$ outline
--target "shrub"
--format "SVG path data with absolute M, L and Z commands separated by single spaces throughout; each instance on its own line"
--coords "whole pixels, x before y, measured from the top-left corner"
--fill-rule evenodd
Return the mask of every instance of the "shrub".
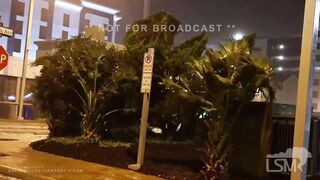
M 255 57 L 252 53 L 252 48 L 254 44 L 254 36 L 252 35 L 238 41 L 230 40 L 221 46 L 219 51 L 208 50 L 205 56 L 199 59 L 193 61 L 185 71 L 175 78 L 168 78 L 164 79 L 164 83 L 178 96 L 184 97 L 200 103 L 203 109 L 208 116 L 208 137 L 205 144 L 205 150 L 207 157 L 205 160 L 206 167 L 203 169 L 203 173 L 207 175 L 210 174 L 217 176 L 209 178 L 219 178 L 220 166 L 227 166 L 225 154 L 218 151 L 227 150 L 231 148 L 224 148 L 220 149 L 219 146 L 230 146 L 232 142 L 230 137 L 232 132 L 233 126 L 243 106 L 250 102 L 254 97 L 257 89 L 263 90 L 263 92 L 267 91 L 268 96 L 267 99 L 271 101 L 273 98 L 273 89 L 271 86 L 271 81 L 272 69 L 268 60 Z M 218 129 L 223 127 L 222 134 L 215 135 L 215 131 L 222 132 Z M 221 122 L 223 126 L 217 126 L 216 122 Z M 227 167 L 222 167 L 225 172 Z
M 162 83 L 162 79 L 167 76 L 175 77 L 186 70 L 187 64 L 193 60 L 201 57 L 204 51 L 208 39 L 206 34 L 200 34 L 181 44 L 176 45 L 174 42 L 177 34 L 179 33 L 177 28 L 180 24 L 180 22 L 170 14 L 163 12 L 159 12 L 149 17 L 134 23 L 136 25 L 145 25 L 147 30 L 148 31 L 136 31 L 132 30 L 127 33 L 125 39 L 125 43 L 128 53 L 128 58 L 126 62 L 127 66 L 135 70 L 135 74 L 137 77 L 141 77 L 143 58 L 144 53 L 151 47 L 155 49 L 155 54 L 151 96 L 149 122 L 150 126 L 161 128 L 164 133 L 160 135 L 164 138 L 175 138 L 182 139 L 191 138 L 194 134 L 193 130 L 196 121 L 197 105 L 184 100 L 180 98 L 173 99 L 172 92 L 168 90 L 166 86 Z M 131 97 L 136 100 L 131 104 L 136 107 L 135 110 L 140 110 L 141 105 L 139 88 L 141 81 L 134 81 L 129 87 L 135 88 L 129 91 L 132 92 Z M 175 31 L 153 31 L 154 25 L 161 26 L 175 26 Z M 180 131 L 175 130 L 180 126 Z M 187 105 L 191 107 L 187 109 Z M 192 108 L 195 111 L 190 111 Z
M 107 120 L 108 116 L 114 112 L 119 111 L 122 105 L 118 103 L 113 102 L 114 98 L 118 95 L 117 86 L 122 81 L 126 79 L 131 79 L 130 71 L 120 72 L 120 60 L 125 57 L 125 53 L 117 50 L 113 47 L 108 48 L 105 42 L 96 41 L 89 38 L 79 36 L 69 40 L 61 42 L 58 46 L 58 50 L 54 54 L 46 56 L 36 60 L 35 65 L 42 65 L 41 75 L 37 77 L 34 89 L 34 93 L 38 104 L 47 117 L 51 136 L 64 135 L 69 134 L 71 129 L 71 134 L 81 134 L 86 137 L 91 138 L 98 136 Z

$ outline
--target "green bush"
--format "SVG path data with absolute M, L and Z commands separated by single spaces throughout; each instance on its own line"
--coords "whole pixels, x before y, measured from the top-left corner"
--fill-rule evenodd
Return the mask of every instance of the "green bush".
M 255 36 L 251 35 L 244 38 L 238 41 L 230 40 L 221 45 L 220 51 L 208 50 L 205 56 L 190 63 L 188 68 L 176 78 L 168 78 L 164 79 L 164 83 L 178 96 L 184 97 L 200 103 L 202 108 L 208 117 L 205 121 L 208 128 L 208 135 L 204 147 L 204 151 L 208 157 L 205 160 L 206 167 L 202 170 L 206 177 L 215 179 L 226 174 L 227 167 L 228 163 L 226 161 L 228 152 L 232 143 L 231 139 L 234 125 L 243 106 L 249 103 L 254 97 L 258 88 L 264 92 L 268 92 L 266 95 L 267 100 L 272 101 L 274 92 L 271 83 L 271 76 L 273 72 L 269 60 L 255 57 L 252 53 Z M 213 178 L 213 175 L 218 176 Z
M 51 136 L 62 136 L 76 134 L 81 134 L 86 137 L 91 138 L 98 136 L 103 131 L 108 118 L 113 113 L 120 110 L 123 104 L 119 103 L 115 103 L 119 94 L 117 90 L 122 81 L 133 79 L 132 78 L 129 71 L 120 71 L 120 61 L 125 58 L 125 53 L 117 50 L 113 47 L 108 48 L 106 43 L 79 36 L 69 40 L 61 42 L 58 46 L 58 50 L 54 54 L 46 56 L 36 60 L 35 65 L 42 65 L 41 75 L 37 77 L 35 81 L 34 92 L 37 103 L 47 117 Z
M 176 35 L 179 33 L 177 28 L 181 23 L 171 15 L 164 12 L 159 12 L 149 17 L 134 23 L 134 25 L 145 25 L 147 30 L 148 31 L 136 31 L 132 30 L 127 33 L 125 39 L 125 43 L 128 53 L 128 58 L 125 62 L 127 67 L 134 69 L 136 77 L 139 77 L 139 81 L 133 81 L 126 87 L 132 87 L 130 96 L 134 99 L 131 104 L 139 115 L 140 117 L 141 97 L 139 89 L 142 69 L 142 59 L 145 52 L 151 47 L 155 49 L 155 54 L 151 96 L 149 119 L 149 123 L 150 127 L 158 127 L 162 129 L 163 133 L 157 136 L 162 138 L 177 139 L 189 139 L 193 137 L 195 133 L 194 131 L 197 120 L 196 114 L 199 109 L 197 105 L 187 100 L 189 99 L 176 98 L 176 96 L 172 96 L 172 92 L 162 83 L 162 79 L 168 76 L 175 77 L 179 74 L 185 71 L 190 62 L 201 57 L 205 49 L 208 39 L 206 34 L 200 34 L 181 44 L 176 44 L 174 43 Z M 153 31 L 154 25 L 163 26 L 174 26 L 177 31 Z M 176 131 L 179 126 L 180 126 L 180 130 Z

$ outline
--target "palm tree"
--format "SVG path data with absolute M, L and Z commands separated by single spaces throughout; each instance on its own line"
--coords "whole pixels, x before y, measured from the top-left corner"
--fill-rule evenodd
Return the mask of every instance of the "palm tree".
M 164 79 L 164 83 L 176 94 L 201 103 L 202 108 L 209 118 L 205 121 L 208 128 L 208 137 L 204 147 L 207 156 L 203 173 L 210 179 L 217 177 L 224 175 L 221 171 L 226 171 L 228 166 L 227 159 L 227 155 L 230 151 L 230 138 L 227 138 L 231 132 L 237 118 L 243 106 L 250 102 L 254 97 L 257 90 L 261 90 L 267 97 L 268 101 L 272 101 L 274 93 L 271 84 L 271 76 L 273 72 L 268 59 L 260 58 L 255 57 L 252 52 L 255 36 L 251 35 L 237 41 L 231 39 L 222 44 L 219 51 L 207 50 L 203 58 L 196 60 L 189 64 L 188 70 L 180 74 L 174 78 L 168 78 Z

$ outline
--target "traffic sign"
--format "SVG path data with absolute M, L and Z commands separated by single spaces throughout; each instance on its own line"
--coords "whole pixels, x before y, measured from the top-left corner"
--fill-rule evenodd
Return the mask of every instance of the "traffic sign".
M 9 55 L 7 51 L 0 45 L 0 71 L 5 68 L 8 64 Z
M 141 117 L 140 131 L 139 140 L 138 151 L 137 158 L 137 162 L 138 163 L 129 165 L 128 168 L 135 170 L 136 170 L 140 169 L 143 164 L 144 160 L 145 144 L 147 131 L 147 127 L 148 115 L 149 111 L 150 97 L 152 77 L 153 66 L 154 58 L 154 48 L 149 48 L 147 54 L 146 52 L 144 56 L 143 69 L 142 76 L 141 89 L 141 93 L 143 93 L 143 101 Z
M 150 93 L 151 90 L 152 80 L 153 65 L 154 59 L 154 51 L 151 47 L 148 52 L 149 53 L 145 53 L 144 57 L 143 68 L 142 78 L 141 85 L 141 93 Z
M 12 37 L 13 35 L 13 30 L 5 27 L 0 27 L 0 36 L 3 35 L 3 36 Z

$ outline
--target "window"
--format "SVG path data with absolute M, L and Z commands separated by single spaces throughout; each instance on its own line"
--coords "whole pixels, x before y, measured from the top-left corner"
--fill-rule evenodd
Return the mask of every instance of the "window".
M 21 39 L 15 39 L 14 42 L 14 52 L 16 52 L 20 53 L 21 49 Z
M 16 78 L 14 77 L 0 75 L 0 85 L 1 83 L 0 94 L 3 96 L 0 96 L 0 101 L 15 101 L 16 91 Z
M 23 21 L 16 20 L 16 23 L 14 31 L 15 34 L 22 34 L 23 28 Z
M 319 79 L 314 79 L 314 81 L 313 85 L 315 86 L 319 86 Z
M 66 31 L 62 31 L 62 38 L 63 40 L 68 39 L 68 32 Z
M 19 16 L 24 16 L 25 4 L 23 2 L 19 2 L 18 0 L 16 8 L 16 14 Z
M 313 94 L 313 98 L 318 98 L 318 94 L 320 94 L 316 91 L 314 91 Z
M 69 25 L 70 15 L 68 14 L 64 14 L 63 21 L 63 26 L 68 27 L 69 27 Z
M 313 110 L 314 110 L 318 109 L 318 105 L 315 103 L 312 104 Z
M 316 55 L 316 61 L 319 62 L 320 62 L 320 55 Z
M 47 27 L 44 26 L 40 26 L 39 38 L 42 39 L 47 39 L 47 34 L 48 30 L 47 32 Z
M 45 8 L 42 8 L 41 11 L 41 21 L 43 21 L 48 22 L 49 20 L 49 10 Z

